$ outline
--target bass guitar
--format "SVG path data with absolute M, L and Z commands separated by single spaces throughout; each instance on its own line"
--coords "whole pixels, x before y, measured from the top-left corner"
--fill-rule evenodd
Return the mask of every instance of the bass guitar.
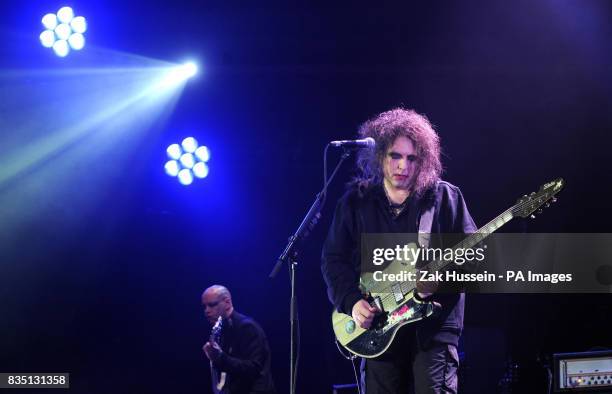
M 212 383 L 212 390 L 214 394 L 221 394 L 225 393 L 224 389 L 226 381 L 227 376 L 226 372 L 220 372 L 216 369 L 211 360 L 210 364 Z M 223 326 L 223 321 L 222 316 L 219 316 L 211 331 L 209 342 L 213 343 L 211 342 L 219 343 Z

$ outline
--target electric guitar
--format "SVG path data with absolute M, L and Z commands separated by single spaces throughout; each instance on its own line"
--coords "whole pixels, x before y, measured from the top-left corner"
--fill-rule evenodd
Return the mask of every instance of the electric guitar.
M 375 318 L 370 328 L 366 329 L 359 327 L 358 323 L 353 320 L 352 316 L 335 311 L 332 314 L 332 324 L 336 339 L 341 345 L 355 355 L 367 358 L 372 358 L 380 355 L 386 351 L 391 344 L 398 330 L 403 326 L 426 318 L 433 314 L 436 305 L 431 301 L 421 301 L 415 297 L 415 281 L 395 282 L 387 281 L 377 288 L 366 286 L 369 290 L 368 300 L 371 306 L 377 307 L 381 312 Z M 503 212 L 487 224 L 470 235 L 453 247 L 453 249 L 468 249 L 478 244 L 491 234 L 516 217 L 535 217 L 534 212 L 540 212 L 542 206 L 548 207 L 551 202 L 556 202 L 556 194 L 560 192 L 565 183 L 562 177 L 541 186 L 538 192 L 534 192 L 519 199 L 517 203 Z M 436 260 L 419 269 L 432 273 L 437 273 L 453 262 L 452 261 Z M 400 262 L 395 260 L 383 270 L 383 275 L 387 273 L 391 274 L 405 271 L 405 266 Z M 367 275 L 362 275 L 361 282 L 368 281 Z
M 227 374 L 224 372 L 218 373 L 220 372 L 216 369 L 211 360 L 210 364 L 212 383 L 212 390 L 214 394 L 221 394 L 225 393 L 224 388 L 226 381 Z M 219 343 L 223 326 L 223 321 L 222 316 L 219 316 L 211 331 L 211 333 L 209 341 Z

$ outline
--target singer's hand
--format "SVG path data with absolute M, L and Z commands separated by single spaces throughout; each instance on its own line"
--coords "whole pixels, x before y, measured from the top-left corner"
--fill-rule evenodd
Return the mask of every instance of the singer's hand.
M 418 295 L 421 299 L 425 299 L 433 295 L 434 292 L 438 289 L 439 283 L 436 281 L 417 281 L 416 286 L 417 291 Z
M 376 314 L 380 312 L 377 308 L 370 306 L 368 302 L 362 299 L 355 303 L 352 309 L 352 314 L 353 320 L 357 322 L 360 327 L 366 329 L 370 327 L 374 318 Z
M 203 346 L 203 350 L 206 355 L 208 359 L 214 362 L 215 361 L 220 357 L 223 352 L 219 345 L 215 342 L 213 341 L 209 341 Z

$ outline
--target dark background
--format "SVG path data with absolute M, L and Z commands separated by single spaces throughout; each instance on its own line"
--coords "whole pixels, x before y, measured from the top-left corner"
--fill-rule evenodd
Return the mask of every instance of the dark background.
M 555 232 L 606 232 L 609 228 L 609 165 L 612 122 L 612 4 L 605 1 L 452 1 L 430 6 L 421 2 L 318 5 L 306 4 L 184 1 L 142 2 L 101 1 L 69 4 L 91 20 L 87 44 L 179 63 L 186 55 L 199 60 L 203 73 L 188 84 L 169 119 L 129 157 L 130 172 L 112 168 L 103 194 L 91 195 L 98 181 L 79 173 L 81 184 L 62 185 L 61 198 L 48 203 L 43 188 L 26 194 L 37 215 L 2 207 L 19 221 L 0 219 L 0 372 L 71 372 L 71 393 L 208 392 L 209 364 L 200 350 L 209 333 L 200 304 L 200 292 L 210 284 L 221 283 L 231 289 L 237 310 L 255 317 L 266 330 L 273 353 L 273 373 L 279 392 L 287 392 L 289 348 L 288 300 L 289 290 L 286 268 L 274 281 L 267 278 L 275 260 L 306 211 L 322 184 L 322 149 L 329 140 L 354 137 L 358 124 L 378 113 L 402 105 L 428 115 L 442 138 L 446 180 L 460 186 L 477 225 L 484 223 L 545 182 L 561 176 L 568 182 L 558 203 L 532 223 L 511 222 L 508 231 Z M 538 295 L 468 295 L 462 348 L 464 392 L 496 392 L 508 362 L 518 363 L 525 392 L 545 392 L 541 364 L 553 353 L 611 347 L 609 295 Z M 336 353 L 330 322 L 330 310 L 319 268 L 319 254 L 335 203 L 351 174 L 352 162 L 338 174 L 320 224 L 303 247 L 298 270 L 298 291 L 302 336 L 298 392 L 331 392 L 331 384 L 353 382 L 351 366 Z M 7 6 L 2 31 L 9 37 L 30 37 L 30 47 L 17 47 L 12 40 L 4 41 L 2 67 L 69 67 L 38 45 L 39 17 L 64 5 L 43 1 L 28 5 L 16 3 Z M 164 174 L 165 147 L 186 137 L 185 129 L 209 146 L 213 155 L 209 177 L 186 188 Z M 0 187 L 5 202 L 40 169 L 36 168 Z M 89 197 L 96 199 L 86 212 L 77 202 Z M 334 151 L 330 157 L 332 165 L 340 152 Z M 2 129 L 4 139 L 12 130 Z

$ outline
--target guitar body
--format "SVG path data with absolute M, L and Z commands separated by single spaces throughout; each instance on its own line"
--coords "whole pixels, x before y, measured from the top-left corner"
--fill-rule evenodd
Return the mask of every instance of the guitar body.
M 401 282 L 397 282 L 397 286 L 391 286 L 391 288 L 378 288 L 370 273 L 362 274 L 361 281 L 364 288 L 368 290 L 372 300 L 371 304 L 376 306 L 383 312 L 376 316 L 370 328 L 364 329 L 358 326 L 351 316 L 336 311 L 332 312 L 332 323 L 335 336 L 341 345 L 356 355 L 367 358 L 377 357 L 386 351 L 392 342 L 398 330 L 404 325 L 418 321 L 433 314 L 434 310 L 434 303 L 417 300 L 414 296 L 414 290 L 410 291 L 405 294 L 401 292 Z M 416 271 L 409 263 L 394 261 L 381 272 L 385 274 L 398 274 L 403 271 Z M 408 247 L 416 247 L 416 244 L 409 244 Z M 390 282 L 385 282 L 387 287 Z
M 391 344 L 398 330 L 405 325 L 420 320 L 433 314 L 434 310 L 434 304 L 430 302 L 420 302 L 413 297 L 396 310 L 389 312 L 384 312 L 379 316 L 376 317 L 371 328 L 367 330 L 359 327 L 351 316 L 335 311 L 332 314 L 332 322 L 334 332 L 339 343 L 344 347 L 356 355 L 366 358 L 371 358 L 376 357 L 384 353 Z

